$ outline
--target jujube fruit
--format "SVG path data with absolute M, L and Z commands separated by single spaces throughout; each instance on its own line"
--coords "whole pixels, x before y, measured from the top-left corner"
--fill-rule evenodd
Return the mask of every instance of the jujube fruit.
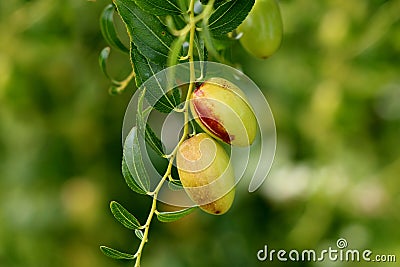
M 244 93 L 236 85 L 225 79 L 216 77 L 205 81 L 193 91 L 190 101 L 190 106 L 192 114 L 196 121 L 201 127 L 206 132 L 213 137 L 229 144 L 239 146 L 248 146 L 254 141 L 257 130 L 257 124 L 255 116 L 251 107 L 246 98 Z
M 240 38 L 240 42 L 247 52 L 259 58 L 265 59 L 269 57 L 277 51 L 281 44 L 283 32 L 283 28 L 282 19 L 278 3 L 276 0 L 257 0 L 246 18 L 238 28 L 238 32 L 242 32 L 243 36 Z
M 219 144 L 206 133 L 200 133 L 184 141 L 179 147 L 176 159 L 179 177 L 184 188 L 189 196 L 201 209 L 210 214 L 219 215 L 228 211 L 231 206 L 234 199 L 235 192 L 234 185 L 235 182 L 234 175 L 230 162 L 229 157 L 221 145 Z

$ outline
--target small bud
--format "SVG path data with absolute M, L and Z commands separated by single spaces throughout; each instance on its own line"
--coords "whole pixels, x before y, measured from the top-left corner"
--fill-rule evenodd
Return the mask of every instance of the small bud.
M 190 105 L 192 114 L 202 129 L 213 137 L 229 144 L 239 146 L 249 146 L 254 140 L 256 135 L 257 127 L 256 119 L 252 109 L 247 100 L 243 92 L 234 84 L 222 78 L 211 78 L 203 83 L 192 92 Z
M 210 214 L 219 215 L 228 211 L 231 206 L 234 199 L 235 192 L 234 185 L 235 181 L 233 171 L 231 167 L 229 157 L 221 145 L 205 133 L 200 133 L 188 139 L 181 144 L 177 153 L 177 166 L 180 179 L 185 190 L 192 200 L 199 205 L 201 209 Z

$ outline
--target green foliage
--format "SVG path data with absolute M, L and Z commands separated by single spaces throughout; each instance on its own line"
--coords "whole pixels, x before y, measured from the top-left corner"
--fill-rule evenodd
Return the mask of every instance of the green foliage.
M 173 212 L 158 212 L 157 215 L 157 219 L 162 222 L 173 222 L 178 220 L 193 212 L 193 211 L 197 209 L 197 207 L 193 207 Z
M 112 213 L 117 220 L 123 225 L 127 228 L 133 230 L 137 229 L 141 226 L 139 222 L 130 212 L 125 209 L 122 205 L 115 201 L 110 202 L 110 208 Z
M 100 22 L 100 27 L 102 34 L 104 38 L 112 47 L 116 48 L 125 53 L 129 53 L 129 49 L 122 43 L 117 34 L 115 28 L 114 19 L 114 15 L 115 7 L 111 4 L 104 8 L 102 15 L 101 13 Z
M 123 163 L 122 163 L 125 180 L 130 188 L 135 191 L 140 191 L 137 193 L 145 193 L 149 192 L 150 180 L 147 172 L 144 166 L 142 156 L 141 149 L 138 138 L 137 127 L 133 127 L 130 132 L 126 138 L 124 145 L 123 152 Z M 126 166 L 128 168 L 123 168 Z M 127 171 L 130 173 L 128 175 Z
M 169 113 L 178 105 L 180 101 L 180 97 L 178 89 L 173 89 L 173 93 L 166 94 L 165 91 L 166 84 L 161 83 L 159 79 L 153 79 L 146 87 L 146 92 L 145 96 L 148 102 L 157 110 L 164 113 Z M 134 62 L 134 68 L 136 75 L 136 82 L 138 87 L 145 81 L 152 76 L 156 74 L 164 68 L 164 65 L 160 65 L 152 62 L 140 53 L 132 42 L 131 47 L 131 61 Z
M 212 35 L 216 35 L 216 36 L 225 34 L 232 31 L 238 27 L 245 19 L 252 8 L 256 0 L 241 1 L 243 0 L 232 0 L 225 3 L 218 7 L 215 11 L 210 17 L 208 22 L 208 26 L 210 31 Z
M 139 185 L 136 179 L 136 178 L 133 177 L 130 170 L 129 169 L 127 164 L 125 158 L 123 158 L 122 163 L 122 173 L 126 182 L 130 189 L 131 189 L 135 192 L 141 194 L 147 194 L 147 191 L 142 188 L 141 185 Z
M 137 229 L 135 229 L 134 232 L 137 238 L 140 238 L 138 239 L 143 240 L 143 236 L 144 238 L 143 233 L 141 230 Z
M 109 58 L 110 52 L 110 47 L 106 47 L 100 52 L 99 57 L 99 64 L 102 71 L 105 76 L 110 80 L 111 80 L 111 78 L 109 74 L 108 75 L 107 64 L 107 59 Z
M 157 16 L 164 15 L 178 14 L 182 14 L 183 12 L 181 9 L 177 0 L 135 0 L 135 3 L 145 11 L 151 14 L 153 14 Z
M 115 0 L 114 2 L 117 8 L 119 14 L 126 25 L 131 41 L 135 46 L 140 54 L 141 54 L 149 60 L 160 65 L 165 65 L 167 61 L 170 48 L 174 38 L 167 28 L 155 15 L 145 12 L 137 6 L 135 2 L 131 0 Z
M 111 258 L 121 260 L 132 260 L 136 258 L 136 256 L 134 255 L 122 252 L 119 251 L 105 246 L 101 246 L 100 249 L 105 255 Z
M 182 56 L 183 44 L 187 39 L 187 35 L 173 36 L 170 29 L 162 22 L 158 16 L 169 15 L 179 28 L 187 25 L 181 14 L 183 13 L 180 1 L 147 1 L 115 0 L 114 4 L 121 18 L 125 25 L 131 42 L 130 53 L 131 62 L 135 73 L 136 84 L 139 88 L 146 80 L 166 67 L 178 64 Z M 195 56 L 197 60 L 204 61 L 208 59 L 207 47 L 218 60 L 222 61 L 218 52 L 228 47 L 219 45 L 216 49 L 214 37 L 223 38 L 225 34 L 232 31 L 239 26 L 253 6 L 254 1 L 240 1 L 234 0 L 229 2 L 215 1 L 216 10 L 209 17 L 209 24 L 203 22 L 202 26 L 204 34 L 196 34 L 195 45 Z M 161 112 L 170 113 L 179 103 L 176 90 L 168 96 L 167 89 L 159 85 L 149 87 L 146 97 L 154 108 Z M 112 18 L 113 6 L 107 6 L 103 13 L 101 21 L 101 27 L 106 40 L 112 45 L 117 46 L 120 50 L 124 50 L 114 28 L 115 24 Z

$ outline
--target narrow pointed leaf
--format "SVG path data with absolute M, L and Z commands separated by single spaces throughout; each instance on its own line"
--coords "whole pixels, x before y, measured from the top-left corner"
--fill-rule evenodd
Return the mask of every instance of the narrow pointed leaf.
M 110 52 L 110 47 L 106 47 L 100 52 L 99 57 L 99 64 L 102 71 L 105 76 L 110 80 L 112 80 L 109 74 L 108 75 L 107 66 L 107 62 Z
M 120 15 L 126 26 L 132 42 L 133 42 L 142 55 L 158 65 L 164 65 L 166 64 L 171 45 L 174 39 L 173 35 L 168 30 L 166 26 L 154 15 L 146 12 L 136 5 L 136 3 L 132 0 L 113 0 L 116 6 Z
M 135 0 L 136 4 L 140 7 L 145 11 L 147 12 L 158 16 L 163 15 L 173 15 L 182 14 L 183 12 L 180 8 L 177 0 Z
M 256 0 L 232 0 L 221 5 L 212 13 L 209 19 L 209 29 L 212 35 L 223 35 L 236 29 L 245 19 L 252 8 Z
M 146 192 L 149 192 L 150 184 L 150 180 L 147 172 L 144 166 L 137 131 L 137 127 L 133 127 L 132 129 L 126 138 L 124 145 L 123 151 L 123 155 L 127 166 L 132 176 L 134 181 L 138 185 L 140 189 Z
M 100 249 L 105 255 L 111 258 L 116 259 L 132 260 L 136 258 L 136 256 L 134 255 L 122 252 L 119 251 L 105 246 L 101 246 Z
M 173 212 L 159 212 L 157 215 L 157 219 L 162 222 L 172 222 L 176 221 L 193 212 L 198 207 L 193 207 Z
M 127 228 L 132 230 L 137 229 L 141 226 L 139 222 L 129 211 L 125 209 L 122 205 L 115 201 L 110 202 L 110 208 L 112 213 L 117 220 L 123 225 Z
M 130 189 L 137 193 L 142 194 L 146 194 L 146 191 L 140 187 L 140 186 L 133 177 L 126 163 L 125 158 L 123 158 L 122 163 L 122 173 L 126 182 Z
M 116 32 L 115 27 L 113 16 L 115 11 L 115 7 L 111 4 L 108 4 L 110 5 L 106 6 L 102 13 L 100 17 L 100 28 L 103 36 L 106 41 L 112 46 L 116 48 L 125 53 L 129 53 L 129 50 L 122 42 L 118 36 Z
M 163 146 L 162 142 L 154 132 L 150 126 L 150 125 L 146 123 L 145 138 L 145 139 L 147 143 L 157 154 L 163 157 L 165 154 L 163 151 Z
M 142 231 L 137 229 L 135 230 L 135 234 L 140 240 L 144 240 L 143 239 L 144 236 Z

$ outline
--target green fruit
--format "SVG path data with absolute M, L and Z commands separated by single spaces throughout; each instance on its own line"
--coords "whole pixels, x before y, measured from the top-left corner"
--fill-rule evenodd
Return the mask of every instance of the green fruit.
M 243 92 L 234 84 L 222 78 L 211 78 L 196 88 L 192 94 L 190 105 L 192 114 L 195 119 L 202 129 L 213 137 L 229 144 L 239 146 L 248 146 L 254 141 L 257 130 L 257 124 L 255 116 L 252 109 L 247 100 Z
M 238 32 L 242 32 L 243 36 L 241 37 L 240 42 L 246 51 L 258 58 L 265 59 L 269 57 L 277 51 L 281 44 L 283 32 L 283 25 L 279 6 L 276 0 L 256 0 L 256 1 L 252 9 L 244 21 L 238 28 Z
M 205 133 L 200 133 L 184 141 L 179 147 L 176 158 L 177 166 L 180 179 L 185 190 L 192 200 L 203 210 L 208 213 L 216 215 L 223 214 L 228 211 L 231 206 L 234 199 L 235 192 L 234 185 L 235 181 L 233 171 L 231 167 L 229 157 L 221 145 Z

